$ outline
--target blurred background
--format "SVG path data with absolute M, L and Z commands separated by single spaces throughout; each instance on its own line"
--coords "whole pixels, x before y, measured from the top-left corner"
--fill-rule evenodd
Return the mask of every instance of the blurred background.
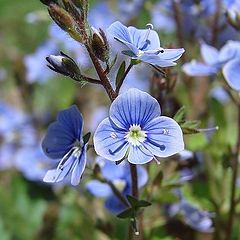
M 152 0 L 147 1 L 137 0 L 101 1 L 91 0 L 88 19 L 91 26 L 105 30 L 114 21 L 119 20 L 126 25 L 131 25 L 140 28 L 146 28 L 146 24 L 150 22 L 159 34 L 162 46 L 166 48 L 184 47 L 186 51 L 175 67 L 164 69 L 166 76 L 143 63 L 134 67 L 126 79 L 121 91 L 123 92 L 133 86 L 150 93 L 159 101 L 163 115 L 173 117 L 184 104 L 187 120 L 198 120 L 202 122 L 191 122 L 189 133 L 193 133 L 194 127 L 205 128 L 219 127 L 219 131 L 210 131 L 186 135 L 185 139 L 187 151 L 168 159 L 162 159 L 159 167 L 154 161 L 145 166 L 148 171 L 148 182 L 141 192 L 141 198 L 151 200 L 152 206 L 145 209 L 143 217 L 144 234 L 135 239 L 164 240 L 182 239 L 187 240 L 226 239 L 226 232 L 229 213 L 232 175 L 231 160 L 232 150 L 236 144 L 237 132 L 237 108 L 234 100 L 239 98 L 239 93 L 229 88 L 219 69 L 212 74 L 194 77 L 183 72 L 182 65 L 194 59 L 207 63 L 201 51 L 202 44 L 207 44 L 220 49 L 230 40 L 239 41 L 238 23 L 234 15 L 239 13 L 239 1 L 209 0 L 190 0 L 178 1 Z M 81 45 L 73 40 L 52 21 L 45 6 L 39 0 L 0 0 L 0 144 L 0 240 L 30 240 L 34 239 L 55 240 L 77 239 L 90 240 L 127 239 L 129 221 L 116 218 L 104 205 L 105 199 L 93 197 L 86 189 L 85 184 L 94 177 L 92 173 L 96 156 L 93 150 L 88 151 L 88 165 L 80 185 L 74 188 L 67 182 L 52 185 L 41 182 L 46 171 L 56 166 L 56 162 L 47 158 L 41 150 L 41 141 L 49 124 L 56 119 L 57 112 L 76 103 L 84 117 L 84 131 L 93 133 L 99 122 L 107 116 L 110 103 L 101 87 L 89 84 L 82 86 L 70 79 L 53 72 L 47 67 L 46 57 L 51 54 L 57 55 L 62 51 L 75 59 L 84 73 L 89 76 L 96 76 L 85 49 Z M 240 208 L 238 204 L 235 210 L 236 216 L 231 239 L 240 239 Z M 113 85 L 117 70 L 123 61 L 129 61 L 124 57 L 119 55 L 115 66 L 110 74 Z M 111 56 L 116 54 L 112 47 Z M 237 194 L 240 194 L 240 187 L 237 187 Z

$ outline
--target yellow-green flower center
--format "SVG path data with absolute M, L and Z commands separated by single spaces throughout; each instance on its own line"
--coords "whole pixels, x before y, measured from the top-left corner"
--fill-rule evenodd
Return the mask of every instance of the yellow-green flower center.
M 129 143 L 130 143 L 134 146 L 138 146 L 145 141 L 145 140 L 147 136 L 146 131 L 142 130 L 140 126 L 135 124 L 133 124 L 129 129 L 129 130 L 126 136 L 125 137 Z

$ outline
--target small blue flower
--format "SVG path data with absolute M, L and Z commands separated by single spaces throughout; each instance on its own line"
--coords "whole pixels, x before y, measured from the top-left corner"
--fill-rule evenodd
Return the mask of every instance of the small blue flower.
M 163 157 L 167 157 L 177 153 L 184 149 L 183 135 L 180 126 L 173 119 L 164 116 L 160 116 L 161 112 L 158 102 L 150 95 L 137 89 L 132 88 L 115 99 L 110 108 L 109 117 L 103 120 L 99 125 L 96 131 L 93 139 L 95 149 L 97 154 L 109 160 L 117 161 L 127 157 L 129 162 L 136 164 L 143 164 L 152 160 L 154 156 Z
M 51 124 L 48 129 L 47 133 L 42 143 L 42 147 L 44 152 L 49 158 L 56 159 L 62 159 L 58 165 L 56 169 L 50 170 L 47 172 L 43 180 L 43 181 L 48 182 L 59 182 L 68 176 L 71 176 L 71 185 L 78 185 L 86 165 L 86 154 L 87 144 L 84 144 L 82 136 L 83 122 L 82 116 L 75 104 L 69 108 L 60 112 L 57 117 L 57 121 Z
M 124 26 L 123 24 L 117 21 L 112 24 L 107 30 L 109 34 L 110 34 L 118 41 L 125 45 L 128 49 L 128 51 L 123 51 L 122 53 L 129 56 L 133 59 L 137 59 L 144 62 L 157 66 L 162 67 L 167 67 L 176 65 L 175 61 L 179 59 L 185 51 L 183 48 L 177 49 L 164 49 L 160 47 L 160 41 L 158 35 L 156 31 L 152 30 L 153 26 L 150 24 L 148 24 L 149 29 L 141 30 L 135 28 L 131 26 L 129 27 Z
M 229 61 L 224 65 L 223 70 L 223 74 L 226 80 L 230 87 L 236 91 L 240 92 L 240 62 L 239 58 L 235 58 L 235 59 Z
M 211 218 L 214 215 L 206 211 L 201 210 L 189 203 L 186 199 L 182 199 L 179 203 L 173 204 L 168 206 L 168 212 L 171 217 L 179 213 L 183 216 L 183 219 L 185 223 L 194 229 L 200 232 L 204 232 L 208 233 L 213 231 L 213 222 Z
M 185 73 L 191 76 L 208 76 L 216 74 L 220 69 L 221 67 L 220 55 L 219 51 L 215 48 L 211 46 L 206 44 L 207 43 L 202 43 L 200 48 L 202 57 L 204 62 L 198 62 L 195 60 L 193 60 L 189 63 L 184 64 L 182 68 Z
M 105 159 L 99 157 L 96 162 L 99 164 L 102 174 L 105 179 L 113 184 L 123 196 L 130 195 L 131 193 L 131 177 L 129 164 L 123 162 L 117 165 L 113 162 L 108 161 Z M 90 180 L 86 185 L 87 190 L 94 196 L 102 198 L 106 198 L 105 206 L 111 213 L 117 214 L 121 212 L 127 208 L 114 194 L 111 188 L 108 183 L 103 183 L 97 180 Z M 146 183 L 148 179 L 147 171 L 141 166 L 137 166 L 138 180 L 138 189 L 142 188 Z

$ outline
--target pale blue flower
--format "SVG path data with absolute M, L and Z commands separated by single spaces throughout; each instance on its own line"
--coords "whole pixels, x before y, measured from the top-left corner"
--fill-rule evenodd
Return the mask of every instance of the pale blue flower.
M 151 29 L 153 28 L 151 24 L 147 25 L 150 27 L 148 29 L 144 29 L 139 30 L 132 26 L 128 27 L 125 26 L 121 23 L 117 21 L 112 24 L 107 30 L 110 35 L 111 35 L 118 41 L 125 45 L 128 49 L 128 51 L 123 51 L 122 53 L 129 56 L 133 59 L 137 59 L 141 61 L 145 62 L 149 64 L 161 67 L 167 67 L 176 65 L 175 61 L 181 57 L 184 52 L 184 48 L 176 49 L 164 49 L 160 47 L 160 41 L 157 32 Z
M 44 152 L 49 158 L 56 159 L 61 159 L 61 160 L 56 169 L 50 170 L 47 172 L 43 180 L 43 181 L 48 182 L 59 182 L 63 180 L 68 176 L 71 176 L 71 185 L 78 185 L 86 165 L 86 153 L 87 145 L 83 141 L 82 135 L 83 121 L 82 116 L 75 104 L 69 108 L 59 112 L 56 122 L 52 123 L 49 127 L 46 135 L 42 143 L 42 147 Z
M 148 94 L 137 89 L 132 88 L 119 96 L 114 100 L 110 108 L 109 114 L 109 118 L 104 119 L 99 125 L 94 135 L 94 146 L 97 154 L 112 161 L 117 161 L 126 158 L 133 164 L 143 164 L 152 160 L 154 156 L 163 157 L 167 157 L 177 153 L 184 149 L 183 135 L 180 126 L 173 119 L 164 116 L 160 116 L 161 112 L 159 104 L 153 97 Z
M 122 195 L 126 197 L 126 195 L 131 195 L 131 176 L 129 164 L 123 162 L 117 165 L 113 162 L 108 161 L 105 159 L 99 157 L 96 162 L 99 164 L 103 177 L 108 181 L 112 183 L 115 187 Z M 118 214 L 128 207 L 123 204 L 113 192 L 109 184 L 101 182 L 97 180 L 90 180 L 86 185 L 87 190 L 93 195 L 97 197 L 104 198 L 106 199 L 105 206 L 111 213 Z M 137 166 L 138 180 L 138 189 L 142 188 L 146 183 L 148 179 L 147 171 L 141 166 Z

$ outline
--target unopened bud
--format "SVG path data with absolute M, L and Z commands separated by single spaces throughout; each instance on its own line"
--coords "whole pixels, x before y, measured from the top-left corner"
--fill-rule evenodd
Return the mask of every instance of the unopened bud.
M 92 48 L 96 57 L 102 61 L 107 62 L 109 58 L 109 45 L 105 34 L 103 30 L 101 29 L 100 28 L 98 32 L 98 30 L 92 27 L 93 34 L 92 37 Z
M 57 56 L 53 55 L 51 55 L 45 59 L 48 61 L 49 65 L 47 66 L 52 70 L 58 73 L 74 78 L 77 76 L 81 75 L 79 67 L 77 65 L 73 59 L 61 52 L 61 55 Z
M 236 30 L 240 30 L 240 9 L 235 8 L 237 7 L 234 7 L 230 8 L 228 11 L 227 9 L 226 16 L 228 21 Z
M 60 28 L 69 33 L 70 36 L 76 40 L 80 42 L 82 42 L 82 39 L 79 33 L 77 25 L 73 18 L 67 11 L 56 4 L 50 4 L 48 9 L 49 13 L 52 18 Z

